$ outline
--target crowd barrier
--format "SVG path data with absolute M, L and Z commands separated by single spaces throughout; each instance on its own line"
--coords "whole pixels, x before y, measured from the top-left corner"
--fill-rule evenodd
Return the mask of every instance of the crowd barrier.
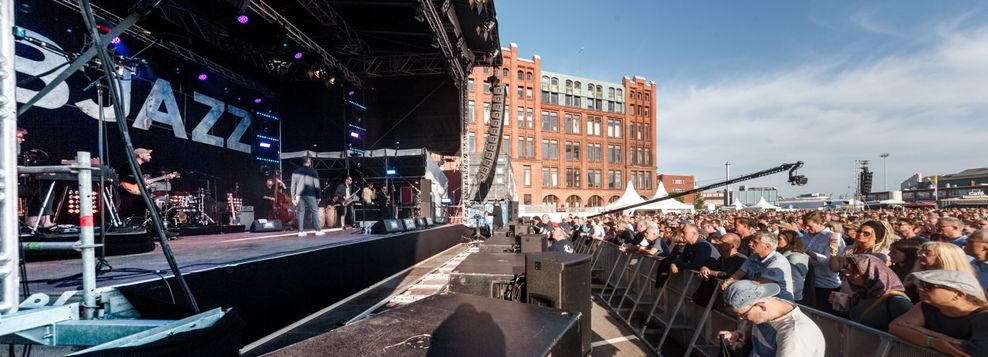
M 657 355 L 662 355 L 663 347 L 671 339 L 685 351 L 683 355 L 719 356 L 720 347 L 717 335 L 719 331 L 736 329 L 739 322 L 734 314 L 720 300 L 719 288 L 707 304 L 702 306 L 692 301 L 692 296 L 703 280 L 694 270 L 673 274 L 657 289 L 655 281 L 662 258 L 635 253 L 621 252 L 618 246 L 609 242 L 584 238 L 576 241 L 577 253 L 591 254 L 592 274 L 597 282 L 603 282 L 603 286 L 596 289 L 595 296 L 601 304 L 607 307 L 635 332 L 636 336 L 640 339 Z M 884 332 L 801 305 L 800 309 L 818 325 L 826 340 L 826 356 L 911 356 L 924 357 L 945 356 L 935 351 L 913 345 Z

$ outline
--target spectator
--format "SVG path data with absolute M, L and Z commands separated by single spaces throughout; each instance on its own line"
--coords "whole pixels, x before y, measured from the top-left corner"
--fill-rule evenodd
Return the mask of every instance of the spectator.
M 915 239 L 902 239 L 891 244 L 890 248 L 889 257 L 892 264 L 891 268 L 896 274 L 902 282 L 906 278 L 912 272 L 915 267 L 921 242 Z
M 913 305 L 906 295 L 904 286 L 892 270 L 887 267 L 884 261 L 873 255 L 863 254 L 846 257 L 847 271 L 845 276 L 848 284 L 853 292 L 851 296 L 851 307 L 849 313 L 849 319 L 873 328 L 887 332 L 889 323 L 899 316 L 907 312 Z
M 799 307 L 788 301 L 774 297 L 783 291 L 777 284 L 760 284 L 747 280 L 741 280 L 728 287 L 724 293 L 724 298 L 741 320 L 747 320 L 753 324 L 749 331 L 720 331 L 719 335 L 730 344 L 744 340 L 747 335 L 753 348 L 750 356 L 809 357 L 821 357 L 825 355 L 826 345 L 823 334 L 815 322 L 800 311 Z
M 574 253 L 575 251 L 572 241 L 569 239 L 569 235 L 573 228 L 564 222 L 562 223 L 553 223 L 553 229 L 550 236 L 553 241 L 552 245 L 546 251 L 558 252 Z
M 702 267 L 709 267 L 715 264 L 716 259 L 720 258 L 720 254 L 710 243 L 700 236 L 700 231 L 698 227 L 692 224 L 685 224 L 683 227 L 683 238 L 686 245 L 683 249 L 683 253 L 679 257 L 675 259 L 670 267 L 670 272 L 675 274 L 682 270 L 698 270 Z
M 710 278 L 724 278 L 732 276 L 744 263 L 748 258 L 737 251 L 741 243 L 741 239 L 736 233 L 728 233 L 718 240 L 712 243 L 720 254 L 721 256 L 712 267 L 702 267 L 699 271 L 700 276 L 705 279 Z
M 973 275 L 974 271 L 965 254 L 961 249 L 951 243 L 945 242 L 927 242 L 920 246 L 917 258 L 917 264 L 913 271 L 916 272 L 941 269 L 959 271 L 969 273 Z M 919 295 L 916 286 L 911 278 L 906 278 L 905 285 L 907 294 L 914 303 L 919 301 Z
M 972 267 L 977 278 L 983 289 L 988 290 L 988 230 L 981 229 L 970 234 L 965 242 L 964 251 L 966 254 L 974 258 L 971 262 Z
M 804 253 L 804 249 L 802 241 L 794 231 L 790 230 L 783 230 L 778 232 L 778 246 L 777 251 L 783 255 L 791 264 L 794 293 L 794 300 L 800 303 L 804 298 L 804 287 L 809 271 L 809 256 Z
M 897 224 L 896 228 L 896 232 L 902 237 L 906 240 L 912 240 L 916 241 L 921 244 L 929 241 L 929 239 L 918 234 L 920 229 L 923 227 L 921 223 L 917 224 L 917 223 L 910 219 L 900 219 Z
M 779 285 L 782 290 L 779 294 L 780 298 L 793 301 L 792 265 L 776 250 L 778 243 L 777 237 L 769 232 L 757 232 L 752 239 L 750 249 L 752 253 L 740 269 L 724 282 L 724 288 L 737 280 L 745 278 L 762 283 L 774 283 Z
M 735 221 L 735 231 L 741 238 L 741 245 L 739 248 L 739 252 L 747 256 L 751 256 L 750 247 L 750 242 L 753 236 L 754 230 L 752 229 L 754 226 L 754 221 L 748 218 L 737 218 Z
M 933 349 L 951 356 L 988 356 L 988 303 L 978 282 L 972 274 L 950 270 L 928 270 L 911 274 L 918 283 L 921 302 L 917 304 L 906 313 L 895 320 L 890 326 L 890 333 L 911 343 Z
M 962 220 L 952 217 L 942 217 L 938 222 L 936 227 L 939 232 L 941 241 L 952 243 L 962 248 L 967 237 L 963 235 L 962 228 Z
M 845 249 L 845 254 L 829 261 L 829 266 L 832 272 L 838 272 L 842 267 L 847 265 L 843 261 L 846 256 L 861 254 L 881 254 L 886 260 L 889 254 L 889 246 L 892 240 L 892 231 L 890 225 L 882 221 L 870 220 L 863 223 L 860 227 L 855 239 L 855 243 Z M 832 256 L 838 249 L 837 245 L 831 243 L 830 247 Z
M 805 214 L 802 218 L 806 233 L 803 239 L 806 254 L 810 257 L 810 261 L 814 272 L 814 288 L 816 294 L 813 298 L 815 309 L 834 314 L 832 307 L 828 302 L 829 297 L 832 292 L 838 291 L 841 285 L 839 274 L 830 270 L 829 263 L 831 256 L 830 246 L 832 242 L 838 245 L 834 256 L 843 256 L 845 249 L 845 244 L 843 240 L 833 236 L 830 231 L 825 229 L 822 212 L 812 211 Z
M 617 223 L 615 229 L 616 233 L 613 239 L 614 244 L 620 245 L 631 244 L 634 240 L 634 236 L 631 232 L 629 224 L 625 223 Z

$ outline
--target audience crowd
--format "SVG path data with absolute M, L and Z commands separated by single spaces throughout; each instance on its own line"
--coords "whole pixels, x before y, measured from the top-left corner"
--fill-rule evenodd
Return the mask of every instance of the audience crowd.
M 533 218 L 534 233 L 544 233 L 565 245 L 569 253 L 572 242 L 584 237 L 616 244 L 622 251 L 661 257 L 658 275 L 697 272 L 705 280 L 691 300 L 704 305 L 720 290 L 724 305 L 742 320 L 739 331 L 723 331 L 720 336 L 729 344 L 755 356 L 824 356 L 825 340 L 818 327 L 798 309 L 801 305 L 895 335 L 905 341 L 951 356 L 988 356 L 988 303 L 984 294 L 988 286 L 988 208 L 957 208 L 949 209 L 908 209 L 809 211 L 728 211 L 693 213 L 664 213 L 609 214 L 590 218 L 568 217 L 553 223 L 547 215 Z

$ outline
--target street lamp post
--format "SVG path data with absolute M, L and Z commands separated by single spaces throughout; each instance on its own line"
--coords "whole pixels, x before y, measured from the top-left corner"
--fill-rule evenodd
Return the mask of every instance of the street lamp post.
M 887 158 L 891 155 L 888 153 L 884 153 L 879 156 L 883 159 L 883 171 L 884 191 L 888 193 L 887 178 Z

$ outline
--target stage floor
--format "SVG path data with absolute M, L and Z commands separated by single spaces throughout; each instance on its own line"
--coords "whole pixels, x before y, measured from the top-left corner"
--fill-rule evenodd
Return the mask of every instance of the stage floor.
M 183 237 L 168 242 L 183 274 L 282 256 L 385 238 L 400 234 L 362 234 L 359 229 L 337 229 L 328 230 L 324 236 L 315 236 L 311 230 L 306 237 L 298 237 L 296 231 L 259 233 L 232 233 Z M 172 275 L 160 247 L 157 243 L 155 250 L 141 254 L 109 256 L 105 260 L 113 269 L 98 275 L 97 288 L 127 284 L 161 278 L 157 275 L 167 276 Z M 43 292 L 52 295 L 81 288 L 81 258 L 27 262 L 27 276 L 31 293 Z

